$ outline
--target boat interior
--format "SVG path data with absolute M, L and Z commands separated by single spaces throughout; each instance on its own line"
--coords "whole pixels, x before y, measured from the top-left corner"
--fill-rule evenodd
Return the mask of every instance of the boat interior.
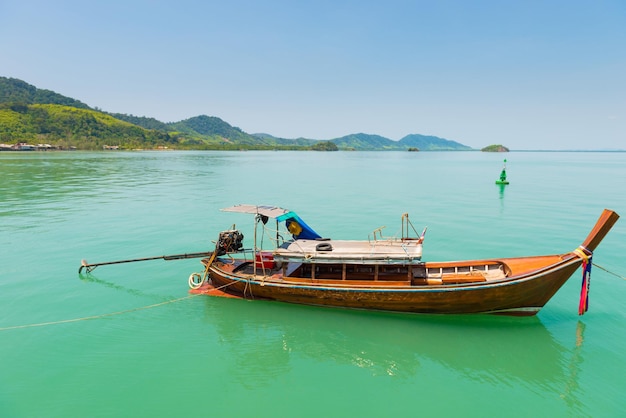
M 291 282 L 314 284 L 343 284 L 349 286 L 361 285 L 374 286 L 418 286 L 473 283 L 497 280 L 506 278 L 509 272 L 508 267 L 503 263 L 495 261 L 471 262 L 464 264 L 438 263 L 392 264 L 321 263 L 285 262 L 275 262 L 271 256 L 263 254 L 263 258 L 257 255 L 255 261 L 239 260 L 235 261 L 232 267 L 234 273 L 260 276 L 272 281 Z

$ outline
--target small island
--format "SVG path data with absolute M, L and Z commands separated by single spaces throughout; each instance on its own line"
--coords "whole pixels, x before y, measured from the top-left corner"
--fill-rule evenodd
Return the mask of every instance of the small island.
M 490 145 L 481 149 L 482 152 L 509 152 L 509 149 L 502 145 L 498 144 L 496 145 Z
M 338 151 L 338 148 L 336 144 L 330 141 L 321 141 L 309 147 L 311 150 L 320 151 Z

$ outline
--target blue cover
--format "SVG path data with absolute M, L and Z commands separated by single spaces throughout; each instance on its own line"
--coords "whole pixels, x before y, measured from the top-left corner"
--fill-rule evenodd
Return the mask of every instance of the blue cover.
M 290 212 L 284 214 L 277 217 L 276 216 L 276 220 L 280 222 L 285 221 L 286 228 L 292 232 L 293 239 L 310 239 L 312 240 L 317 239 L 322 237 L 318 234 L 309 226 L 294 212 L 290 211 Z M 291 224 L 295 222 L 297 226 Z M 294 234 L 294 230 L 299 231 Z

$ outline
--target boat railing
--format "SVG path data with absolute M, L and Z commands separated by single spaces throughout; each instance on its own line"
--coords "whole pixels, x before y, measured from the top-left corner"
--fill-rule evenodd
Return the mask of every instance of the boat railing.
M 458 277 L 467 275 L 468 279 L 479 276 L 487 280 L 503 279 L 506 275 L 503 265 L 499 264 L 484 264 L 482 265 L 439 267 L 430 267 L 426 268 L 426 278 L 434 278 L 443 279 L 447 276 Z
M 408 213 L 403 213 L 401 217 L 401 228 L 400 235 L 399 239 L 398 236 L 384 237 L 382 231 L 387 226 L 382 226 L 374 230 L 368 237 L 368 241 L 385 241 L 390 242 L 403 241 L 417 241 L 418 243 L 422 243 L 426 232 L 426 227 L 420 235 L 415 228 L 409 219 Z M 411 229 L 414 233 L 416 237 L 411 237 Z
M 368 241 L 372 242 L 377 242 L 381 241 L 388 242 L 394 242 L 412 240 L 419 240 L 419 237 L 409 237 L 403 233 L 399 238 L 397 235 L 391 236 L 383 236 L 383 230 L 387 226 L 382 226 L 375 229 L 368 236 Z
M 383 229 L 387 227 L 385 226 L 381 226 L 381 227 L 374 229 L 371 235 L 373 236 L 373 242 L 374 241 L 380 240 L 384 239 L 382 232 Z M 371 242 L 372 239 L 370 239 L 370 235 L 368 235 L 368 240 L 370 240 Z

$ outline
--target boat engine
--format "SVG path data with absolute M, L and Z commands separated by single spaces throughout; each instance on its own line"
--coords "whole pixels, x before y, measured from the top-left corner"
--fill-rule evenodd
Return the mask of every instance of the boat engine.
M 216 247 L 217 255 L 220 256 L 230 252 L 237 252 L 243 248 L 243 243 L 244 235 L 240 231 L 236 230 L 229 230 L 220 232 L 218 240 Z

